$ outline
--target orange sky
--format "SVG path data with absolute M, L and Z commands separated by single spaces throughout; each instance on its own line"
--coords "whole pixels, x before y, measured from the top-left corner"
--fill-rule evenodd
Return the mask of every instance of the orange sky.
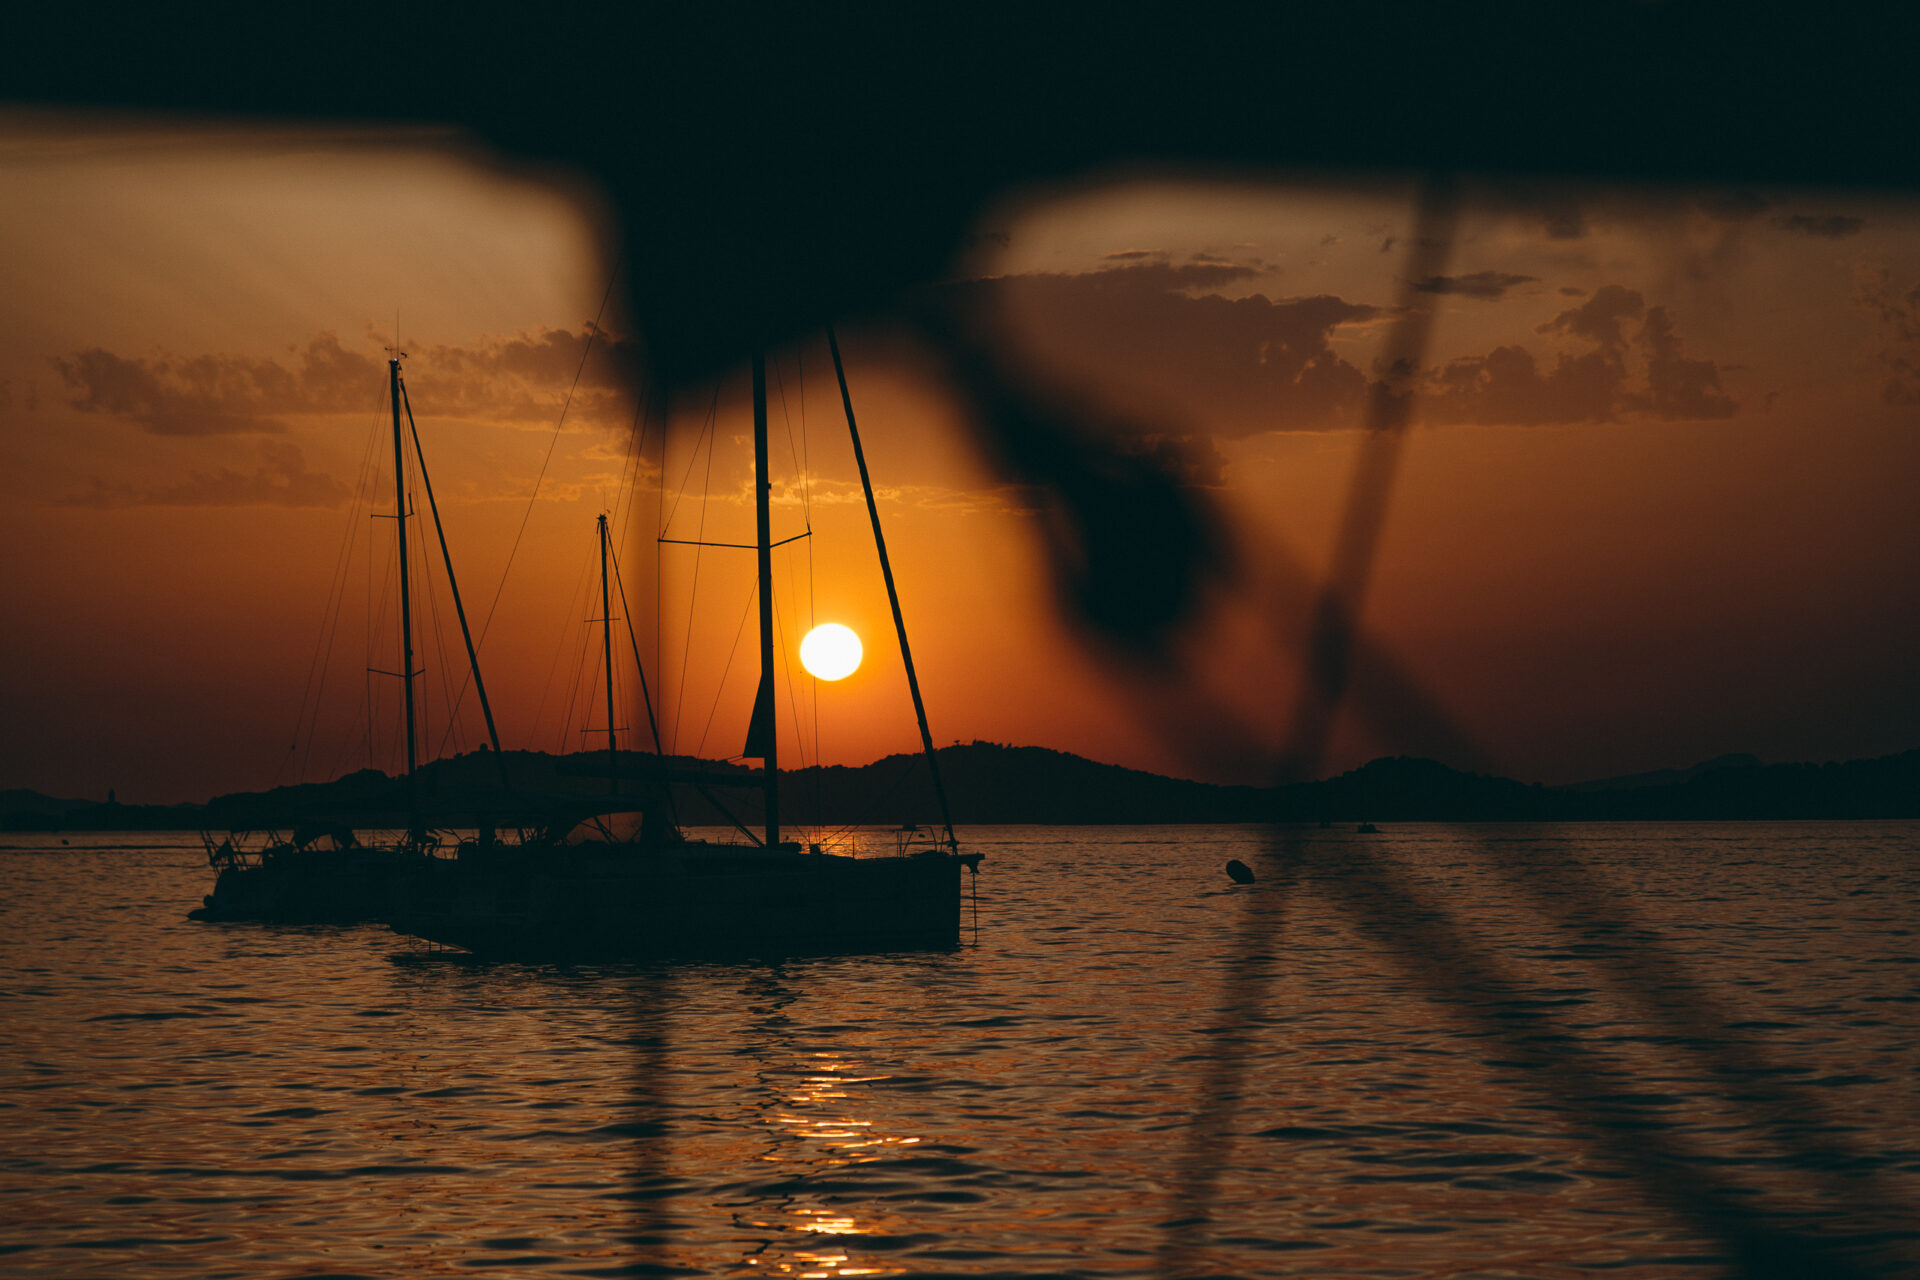
M 391 524 L 366 517 L 391 505 L 390 457 L 383 364 L 398 313 L 408 384 L 471 615 L 493 618 L 482 657 L 508 746 L 577 746 L 596 660 L 588 650 L 594 514 L 614 508 L 639 609 L 672 746 L 719 756 L 739 750 L 754 678 L 749 552 L 703 551 L 692 611 L 693 551 L 651 543 L 684 487 L 668 536 L 694 536 L 704 490 L 707 539 L 751 537 L 745 373 L 677 405 L 663 460 L 627 470 L 636 398 L 621 376 L 618 298 L 584 367 L 580 355 L 609 278 L 592 197 L 421 133 L 247 129 L 21 115 L 1 118 L 0 479 L 9 624 L 0 656 L 0 786 L 157 802 L 250 788 L 395 760 L 393 690 L 361 669 L 396 665 L 392 636 L 364 616 L 391 558 Z M 1919 746 L 1920 679 L 1912 673 L 1920 373 L 1920 212 L 1912 204 L 1825 192 L 1614 191 L 1466 184 L 1450 263 L 1424 290 L 1438 307 L 1421 420 L 1409 439 L 1365 614 L 1371 644 L 1478 746 L 1480 766 L 1548 782 L 1681 764 L 1733 750 L 1775 759 L 1847 758 Z M 994 341 L 1036 379 L 1126 412 L 1186 451 L 1192 482 L 1233 531 L 1241 567 L 1184 636 L 1178 693 L 1153 695 L 1088 648 L 1055 608 L 1031 499 L 992 473 L 930 351 L 884 325 L 841 335 L 937 738 L 1035 743 L 1165 772 L 1258 778 L 1290 712 L 1306 585 L 1323 573 L 1351 466 L 1368 375 L 1401 286 L 1413 191 L 1403 184 L 1128 176 L 1028 198 L 993 213 L 951 286 L 996 316 Z M 772 356 L 776 536 L 814 532 L 776 555 L 776 596 L 789 649 L 803 617 L 847 622 L 866 639 L 869 663 L 845 683 L 793 688 L 783 763 L 862 762 L 916 740 L 823 343 Z M 1329 763 L 1443 748 L 1364 676 Z M 467 748 L 481 740 L 472 702 L 447 736 L 440 649 L 426 647 L 429 740 Z M 313 726 L 310 675 L 343 540 L 348 582 Z M 1196 732 L 1165 733 L 1169 704 Z

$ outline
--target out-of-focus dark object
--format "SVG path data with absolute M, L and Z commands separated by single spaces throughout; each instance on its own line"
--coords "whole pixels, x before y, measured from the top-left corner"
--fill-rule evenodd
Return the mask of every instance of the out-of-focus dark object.
M 980 6 L 632 6 L 624 9 L 400 6 L 311 13 L 215 4 L 187 20 L 170 10 L 33 5 L 11 18 L 1 99 L 76 108 L 454 124 L 512 162 L 588 176 L 609 199 L 623 274 L 626 321 L 638 329 L 652 385 L 669 396 L 827 324 L 899 312 L 905 298 L 955 269 L 985 211 L 1021 192 L 1135 170 L 1257 177 L 1470 171 L 1509 180 L 1516 201 L 1541 179 L 1711 182 L 1801 184 L 1910 189 L 1920 177 L 1906 147 L 1920 108 L 1907 86 L 1920 9 L 1820 10 L 1787 19 L 1732 6 L 1641 2 L 1592 5 L 1270 6 L 1266 11 L 1135 5 L 1100 10 Z M 957 346 L 960 387 L 990 456 L 1048 507 L 1051 553 L 1065 611 L 1129 658 L 1166 667 L 1175 633 L 1214 582 L 1232 579 L 1207 501 L 1159 461 L 1054 425 L 1062 415 Z
M 1255 883 L 1255 876 L 1252 870 L 1243 862 L 1237 859 L 1231 859 L 1226 863 L 1225 868 L 1227 875 L 1237 884 L 1243 885 Z
M 833 6 L 375 7 L 307 13 L 250 5 L 206 5 L 190 21 L 165 8 L 29 5 L 11 18 L 0 99 L 76 107 L 459 124 L 512 158 L 584 171 L 605 189 L 618 219 L 630 308 L 656 373 L 682 386 L 829 321 L 871 314 L 947 270 L 985 207 L 1030 184 L 1069 182 L 1127 165 L 1259 175 L 1279 171 L 1464 171 L 1541 178 L 1800 183 L 1911 189 L 1920 177 L 1907 146 L 1920 105 L 1909 89 L 1920 11 L 1887 6 L 1808 9 L 1790 17 L 1727 5 L 1636 2 L 1590 5 L 1274 6 L 1264 11 L 1122 4 L 1091 17 L 1075 7 Z

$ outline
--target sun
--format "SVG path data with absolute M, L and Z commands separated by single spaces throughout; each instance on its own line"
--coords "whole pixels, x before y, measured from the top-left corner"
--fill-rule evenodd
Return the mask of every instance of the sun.
M 836 681 L 846 677 L 857 669 L 862 659 L 863 649 L 859 637 L 850 629 L 840 624 L 828 623 L 816 627 L 805 636 L 800 645 L 800 661 L 807 671 L 817 678 L 828 681 Z

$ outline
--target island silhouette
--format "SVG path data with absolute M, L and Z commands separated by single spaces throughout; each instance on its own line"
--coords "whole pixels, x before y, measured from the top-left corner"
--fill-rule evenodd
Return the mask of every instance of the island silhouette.
M 974 741 L 938 751 L 957 825 L 1120 825 L 1189 823 L 1881 819 L 1920 818 L 1920 749 L 1846 762 L 1767 764 L 1748 754 L 1724 755 L 1692 766 L 1551 786 L 1457 770 L 1441 761 L 1405 756 L 1385 757 L 1323 780 L 1267 787 L 1223 785 L 1163 776 L 1045 748 Z M 405 822 L 403 782 L 368 768 L 334 780 L 222 795 L 201 804 L 156 805 L 57 798 L 22 789 L 0 791 L 0 831 L 246 829 L 285 826 L 318 816 L 345 817 L 368 826 Z M 863 766 L 824 766 L 782 771 L 791 822 L 890 825 L 923 820 L 934 803 L 925 760 L 916 753 L 891 755 Z M 466 807 L 498 804 L 497 766 L 484 750 L 423 764 L 417 776 L 423 799 L 438 810 L 436 825 L 462 826 Z M 533 796 L 606 794 L 607 753 L 559 754 L 508 750 L 503 759 L 517 794 Z M 617 774 L 637 788 L 677 771 L 756 778 L 759 770 L 736 764 L 622 751 Z M 675 788 L 680 821 L 695 825 L 725 825 L 729 818 L 697 791 Z

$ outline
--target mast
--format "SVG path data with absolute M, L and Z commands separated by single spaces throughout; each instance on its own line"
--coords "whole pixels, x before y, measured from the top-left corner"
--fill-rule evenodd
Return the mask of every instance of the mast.
M 618 793 L 617 754 L 615 732 L 613 674 L 611 655 L 611 616 L 608 580 L 608 527 L 606 514 L 601 513 L 598 517 L 603 606 L 603 663 L 605 671 L 609 783 L 611 793 Z
M 763 768 L 766 849 L 776 849 L 780 841 L 777 734 L 775 724 L 773 621 L 767 414 L 764 355 L 756 351 L 752 361 L 752 384 L 754 423 L 755 479 L 761 679 L 756 701 L 754 720 L 758 721 L 764 708 L 765 722 Z
M 409 588 L 409 562 L 404 474 L 404 457 L 400 398 L 400 353 L 396 350 L 389 362 L 395 466 L 396 520 L 398 535 L 400 611 L 402 636 L 402 660 L 401 673 L 404 683 L 406 738 L 406 793 L 410 834 L 417 828 L 417 813 L 415 772 L 417 761 L 416 726 L 414 695 L 414 666 Z
M 890 603 L 905 671 L 933 786 L 946 831 L 948 848 L 958 849 L 950 808 L 939 769 L 921 691 L 909 646 L 905 624 L 866 462 L 856 424 L 839 348 L 832 328 L 828 327 L 827 336 L 846 415 L 854 454 L 862 483 L 879 559 Z

